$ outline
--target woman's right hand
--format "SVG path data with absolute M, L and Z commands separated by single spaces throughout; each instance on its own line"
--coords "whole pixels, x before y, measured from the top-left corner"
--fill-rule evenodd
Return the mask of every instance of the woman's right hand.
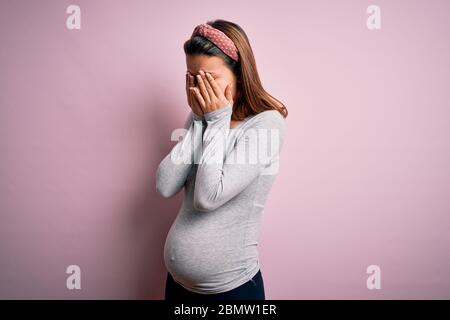
M 200 117 L 203 117 L 203 111 L 197 99 L 194 95 L 194 94 L 190 88 L 194 88 L 195 86 L 194 80 L 194 76 L 189 73 L 191 72 L 187 71 L 186 74 L 186 91 L 188 104 L 191 108 L 194 113 Z

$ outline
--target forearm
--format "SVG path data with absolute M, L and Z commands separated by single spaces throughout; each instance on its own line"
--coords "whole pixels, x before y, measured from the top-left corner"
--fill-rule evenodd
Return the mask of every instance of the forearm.
M 222 202 L 224 193 L 224 187 L 223 170 L 227 138 L 229 131 L 232 112 L 232 105 L 230 104 L 222 108 L 203 115 L 207 123 L 207 127 L 203 136 L 203 141 L 201 157 L 198 166 L 194 194 L 194 204 L 199 210 L 206 211 L 211 209 Z
M 183 137 L 164 158 L 160 163 L 156 172 L 156 190 L 165 198 L 171 197 L 178 193 L 184 185 L 195 160 L 194 155 L 199 154 L 201 147 L 201 141 L 203 132 L 206 127 L 203 123 L 202 118 L 192 112 L 186 126 L 188 129 Z
M 285 121 L 278 111 L 272 110 L 260 113 L 253 119 L 252 123 L 236 141 L 228 152 L 231 137 L 229 128 L 232 110 L 230 105 L 226 107 L 204 115 L 207 122 L 207 127 L 203 136 L 203 150 L 196 174 L 193 204 L 198 211 L 211 211 L 221 206 L 246 189 L 258 176 L 267 174 L 272 175 L 277 173 L 278 156 L 284 138 L 285 126 Z M 270 142 L 270 153 L 267 143 Z

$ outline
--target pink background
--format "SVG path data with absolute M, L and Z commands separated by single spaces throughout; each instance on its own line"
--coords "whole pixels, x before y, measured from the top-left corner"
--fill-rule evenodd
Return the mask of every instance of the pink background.
M 0 0 L 0 298 L 54 298 L 67 299 L 92 298 L 163 299 L 166 272 L 162 258 L 165 237 L 182 201 L 182 193 L 171 199 L 164 199 L 155 190 L 155 169 L 173 145 L 169 134 L 183 123 L 189 110 L 184 91 L 185 56 L 181 47 L 196 25 L 219 17 L 241 24 L 250 39 L 265 89 L 288 106 L 288 133 L 281 157 L 280 170 L 265 208 L 260 241 L 260 258 L 267 299 L 375 299 L 450 298 L 450 208 L 449 133 L 450 1 L 226 1 L 105 1 L 12 1 Z M 82 271 L 81 290 L 66 290 L 66 266 L 78 264 Z M 381 6 L 381 31 L 366 29 L 366 7 L 372 3 Z M 81 6 L 81 30 L 66 29 L 66 7 L 72 3 Z M 382 272 L 380 290 L 366 289 L 366 267 L 379 264 Z

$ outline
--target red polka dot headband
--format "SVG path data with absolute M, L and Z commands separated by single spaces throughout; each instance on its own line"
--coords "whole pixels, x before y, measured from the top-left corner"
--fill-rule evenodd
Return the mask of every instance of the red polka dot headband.
M 208 24 L 204 23 L 203 24 L 197 25 L 192 33 L 191 38 L 197 35 L 199 35 L 206 38 L 212 42 L 228 56 L 232 58 L 233 60 L 238 61 L 238 51 L 233 41 L 224 33 Z

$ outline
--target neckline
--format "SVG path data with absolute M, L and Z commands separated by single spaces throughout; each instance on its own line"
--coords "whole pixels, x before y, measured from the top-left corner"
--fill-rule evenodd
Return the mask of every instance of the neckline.
M 236 126 L 230 129 L 231 130 L 237 129 L 243 125 L 245 123 L 251 118 L 253 117 L 251 116 L 247 116 L 249 117 L 244 118 L 244 120 L 243 120 Z

